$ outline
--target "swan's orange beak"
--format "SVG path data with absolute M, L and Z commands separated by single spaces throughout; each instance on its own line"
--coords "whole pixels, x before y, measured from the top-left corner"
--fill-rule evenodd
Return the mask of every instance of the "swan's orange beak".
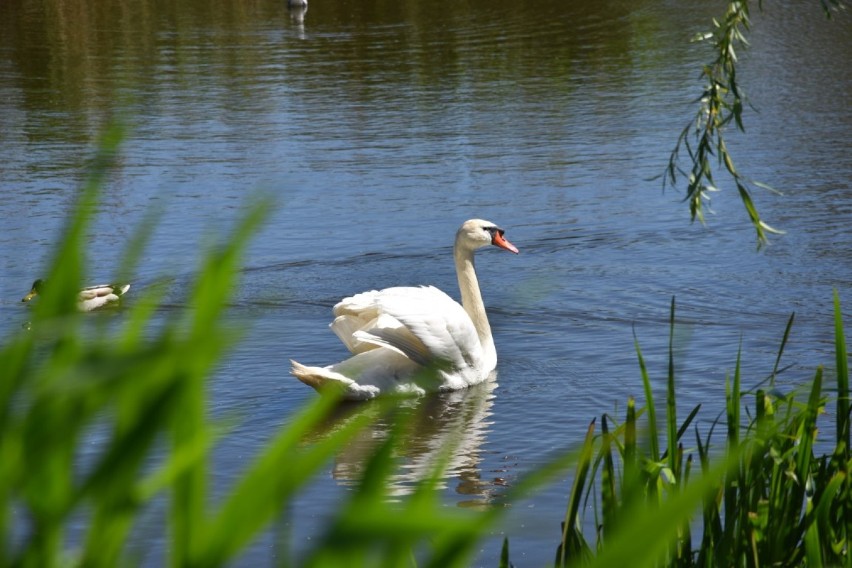
M 504 230 L 497 230 L 493 231 L 492 244 L 499 247 L 514 253 L 517 254 L 520 252 L 518 250 L 514 245 L 504 238 Z

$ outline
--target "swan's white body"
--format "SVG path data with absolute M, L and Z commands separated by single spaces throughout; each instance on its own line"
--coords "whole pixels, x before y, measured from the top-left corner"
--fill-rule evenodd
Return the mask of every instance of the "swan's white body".
M 367 400 L 384 393 L 413 394 L 461 389 L 481 382 L 496 368 L 497 356 L 474 267 L 474 253 L 476 249 L 492 244 L 516 253 L 517 249 L 502 236 L 504 232 L 491 222 L 475 219 L 464 222 L 455 236 L 454 255 L 462 301 L 461 305 L 435 287 L 396 287 L 365 292 L 344 299 L 332 308 L 335 318 L 330 326 L 354 356 L 327 367 L 311 367 L 292 361 L 292 373 L 301 381 L 318 390 L 331 387 L 342 388 L 344 399 Z

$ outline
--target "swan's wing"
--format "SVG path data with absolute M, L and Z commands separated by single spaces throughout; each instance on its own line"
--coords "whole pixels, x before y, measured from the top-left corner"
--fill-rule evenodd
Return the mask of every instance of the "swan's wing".
M 331 328 L 353 355 L 362 353 L 380 346 L 370 333 L 386 328 L 388 334 L 400 334 L 405 333 L 404 327 L 399 321 L 388 315 L 381 313 L 379 298 L 383 291 L 373 290 L 342 299 L 334 308 L 335 320 L 331 323 Z M 412 336 L 405 339 L 405 343 L 417 342 L 416 338 Z M 424 352 L 425 347 L 419 346 Z
M 420 300 L 416 308 L 405 301 L 400 302 L 398 296 L 382 304 L 388 312 L 402 322 L 410 332 L 420 339 L 436 359 L 444 363 L 448 363 L 455 369 L 478 368 L 482 365 L 483 351 L 477 332 L 469 316 L 462 306 L 439 289 L 432 286 L 413 289 L 419 291 Z
M 415 362 L 420 365 L 426 366 L 431 363 L 432 356 L 427 347 L 412 333 L 402 324 L 390 316 L 382 315 L 379 319 L 393 320 L 396 324 L 387 326 L 376 325 L 368 330 L 360 330 L 354 333 L 354 338 L 365 344 L 375 347 L 385 347 L 391 349 Z
M 345 344 L 360 342 L 352 352 L 361 352 L 374 346 L 390 348 L 424 366 L 435 365 L 459 369 L 481 366 L 482 351 L 478 336 L 471 320 L 462 307 L 443 292 L 433 287 L 397 287 L 376 291 L 367 292 L 342 300 L 333 310 L 337 317 L 332 327 L 338 332 L 356 327 L 348 339 L 343 339 Z

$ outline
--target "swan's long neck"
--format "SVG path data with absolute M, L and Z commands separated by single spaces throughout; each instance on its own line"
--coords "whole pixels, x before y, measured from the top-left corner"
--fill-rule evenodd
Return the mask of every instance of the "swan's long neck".
M 475 269 L 474 256 L 474 251 L 461 245 L 457 241 L 454 247 L 454 257 L 463 307 L 473 322 L 483 349 L 486 363 L 490 370 L 496 366 L 496 353 L 491 330 L 482 298 Z

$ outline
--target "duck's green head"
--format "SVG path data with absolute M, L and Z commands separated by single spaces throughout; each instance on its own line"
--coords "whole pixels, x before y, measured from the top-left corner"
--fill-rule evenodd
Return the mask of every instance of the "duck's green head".
M 22 302 L 27 302 L 37 295 L 42 291 L 44 285 L 44 281 L 42 279 L 38 279 L 33 282 L 30 292 L 23 298 L 22 297 Z

